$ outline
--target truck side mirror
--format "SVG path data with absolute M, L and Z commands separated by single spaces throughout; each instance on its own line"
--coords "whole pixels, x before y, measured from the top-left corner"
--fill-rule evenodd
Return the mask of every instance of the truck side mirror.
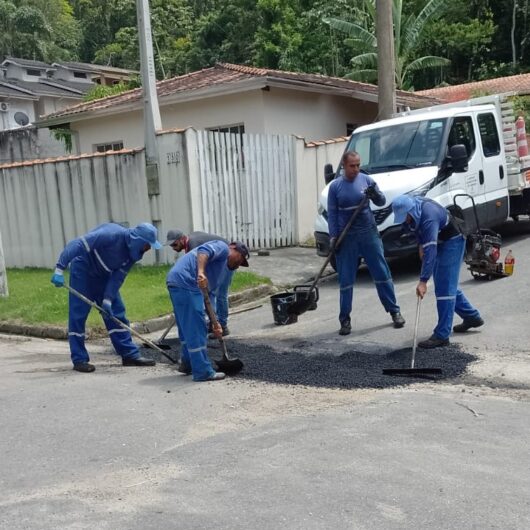
M 463 172 L 467 171 L 468 167 L 468 158 L 466 146 L 462 144 L 456 144 L 451 146 L 449 150 L 449 159 L 451 163 L 451 166 L 454 172 Z
M 328 184 L 334 179 L 335 175 L 334 171 L 333 170 L 333 165 L 328 163 L 329 164 L 325 164 L 324 169 L 324 175 L 325 183 Z

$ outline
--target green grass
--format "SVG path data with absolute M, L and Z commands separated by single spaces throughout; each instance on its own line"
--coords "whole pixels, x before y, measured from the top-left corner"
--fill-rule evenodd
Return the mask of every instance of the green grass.
M 46 269 L 27 268 L 23 269 L 7 269 L 9 297 L 0 297 L 0 320 L 29 324 L 41 324 L 66 325 L 68 310 L 67 306 L 68 294 L 66 290 L 54 287 L 50 281 L 52 271 Z M 170 313 L 172 309 L 165 283 L 166 275 L 171 265 L 159 266 L 133 267 L 120 291 L 126 306 L 128 319 L 132 321 L 141 321 Z M 230 292 L 235 292 L 265 283 L 271 283 L 268 278 L 261 277 L 251 272 L 237 270 L 234 276 Z M 91 311 L 88 321 L 88 327 L 102 328 L 102 319 L 96 311 Z

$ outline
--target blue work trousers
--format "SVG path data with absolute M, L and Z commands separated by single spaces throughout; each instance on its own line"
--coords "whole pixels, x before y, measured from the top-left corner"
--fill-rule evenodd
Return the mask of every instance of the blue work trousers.
M 177 287 L 168 287 L 169 294 L 172 302 L 181 345 L 181 362 L 191 368 L 194 382 L 208 380 L 215 373 L 207 354 L 207 328 L 204 317 L 204 301 L 202 293 Z
M 446 241 L 438 243 L 436 260 L 433 273 L 433 277 L 438 315 L 438 322 L 432 334 L 441 339 L 446 339 L 450 336 L 455 312 L 464 319 L 480 317 L 479 311 L 472 306 L 458 286 L 459 276 L 465 249 L 465 239 L 460 235 Z
M 342 241 L 336 254 L 336 260 L 340 286 L 340 310 L 339 319 L 341 323 L 350 319 L 350 314 L 352 309 L 353 289 L 356 279 L 359 260 L 362 255 L 374 282 L 381 302 L 386 311 L 392 313 L 399 312 L 400 308 L 397 304 L 391 274 L 383 253 L 383 245 L 377 227 L 371 227 L 364 230 L 358 230 L 348 233 Z
M 231 270 L 227 266 L 224 274 L 218 287 L 211 297 L 213 306 L 216 308 L 216 315 L 221 327 L 226 328 L 228 323 L 228 316 L 229 308 L 228 293 L 233 277 L 235 271 Z
M 89 362 L 89 355 L 85 346 L 85 324 L 92 307 L 70 292 L 69 297 L 69 312 L 68 337 L 72 360 L 73 364 Z M 108 278 L 91 275 L 88 264 L 82 260 L 74 259 L 70 267 L 70 286 L 97 304 L 101 306 Z M 133 342 L 129 331 L 121 327 L 111 319 L 102 315 L 104 323 L 108 331 L 113 346 L 116 352 L 123 358 L 135 359 L 140 357 L 139 349 Z M 115 317 L 127 325 L 130 325 L 125 315 L 125 308 L 119 292 L 112 303 L 112 310 Z

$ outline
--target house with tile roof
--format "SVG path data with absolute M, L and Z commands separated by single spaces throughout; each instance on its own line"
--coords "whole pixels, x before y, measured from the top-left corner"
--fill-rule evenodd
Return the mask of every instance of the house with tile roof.
M 446 103 L 470 99 L 477 96 L 510 93 L 518 95 L 530 95 L 530 73 L 516 75 L 473 82 L 459 85 L 441 87 L 415 92 L 417 95 L 436 98 Z
M 378 86 L 322 75 L 290 72 L 223 63 L 209 68 L 157 82 L 157 90 L 163 130 L 191 127 L 226 132 L 265 134 L 294 134 L 310 140 L 319 140 L 349 135 L 358 125 L 372 122 L 377 119 Z M 116 95 L 67 107 L 42 116 L 36 124 L 40 127 L 68 127 L 72 132 L 78 153 L 132 148 L 144 145 L 143 110 L 142 89 L 136 89 Z M 398 90 L 397 101 L 400 108 L 417 108 L 436 104 L 436 99 Z
M 104 84 L 112 84 L 130 78 L 139 73 L 133 71 L 96 65 L 69 62 L 48 64 L 43 62 L 11 57 L 6 57 L 0 65 L 0 131 L 24 127 L 34 122 L 38 116 L 59 111 L 80 102 L 88 91 L 97 83 Z

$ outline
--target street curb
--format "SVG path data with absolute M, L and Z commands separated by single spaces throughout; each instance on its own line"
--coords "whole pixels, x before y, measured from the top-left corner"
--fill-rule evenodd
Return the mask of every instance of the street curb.
M 64 340 L 68 338 L 67 328 L 59 326 L 35 326 L 8 321 L 0 322 L 0 333 L 54 339 L 60 339 Z M 264 284 L 229 295 L 229 302 L 231 309 L 254 300 L 262 298 L 277 291 L 277 288 L 269 284 Z M 166 329 L 173 317 L 172 313 L 145 321 L 131 323 L 131 328 L 139 333 L 144 334 Z M 93 330 L 87 332 L 87 340 L 108 336 L 106 330 Z

